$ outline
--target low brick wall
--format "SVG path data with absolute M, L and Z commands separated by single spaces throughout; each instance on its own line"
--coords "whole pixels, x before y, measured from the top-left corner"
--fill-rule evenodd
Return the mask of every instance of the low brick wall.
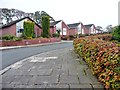
M 0 46 L 4 47 L 7 46 L 19 46 L 30 45 L 37 44 L 48 43 L 57 42 L 61 41 L 61 38 L 38 38 L 34 39 L 28 39 L 20 41 L 0 41 Z

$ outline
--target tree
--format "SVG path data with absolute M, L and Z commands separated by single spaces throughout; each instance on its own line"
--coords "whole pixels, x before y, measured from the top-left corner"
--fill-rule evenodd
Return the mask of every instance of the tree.
M 42 19 L 42 27 L 43 33 L 42 31 L 42 36 L 48 38 L 50 35 L 49 31 L 50 33 L 50 21 L 48 16 L 43 16 Z
M 36 11 L 34 15 L 35 21 L 37 24 L 41 24 L 41 18 L 40 11 Z
M 52 17 L 44 11 L 39 12 L 41 11 L 36 11 L 34 15 L 35 22 L 38 24 L 41 24 L 42 20 L 42 17 L 47 16 L 49 17 L 50 21 L 56 21 L 52 18 L 54 17 Z
M 3 8 L 2 11 L 2 16 L 4 16 L 6 20 L 6 23 L 10 23 L 12 20 L 11 10 L 6 8 Z
M 112 34 L 113 38 L 114 39 L 119 41 L 120 43 L 120 25 L 115 27 L 114 26 Z
M 107 32 L 110 33 L 112 32 L 112 25 L 108 25 L 106 28 Z
M 34 34 L 34 22 L 30 21 L 25 21 L 24 23 L 24 27 L 23 36 L 27 38 L 32 38 Z
M 103 28 L 101 26 L 97 26 L 96 29 L 102 30 Z
M 51 22 L 52 21 L 56 21 L 52 18 L 54 17 L 52 17 L 47 13 L 45 11 L 41 11 L 41 17 L 46 16 L 48 16 Z

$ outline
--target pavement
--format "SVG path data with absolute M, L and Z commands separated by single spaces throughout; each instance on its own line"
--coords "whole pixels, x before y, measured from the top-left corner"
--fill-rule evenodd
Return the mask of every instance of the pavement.
M 62 40 L 59 42 L 46 43 L 36 44 L 23 46 L 12 46 L 0 47 L 0 51 L 12 49 L 23 48 L 32 47 L 36 47 L 41 46 L 50 45 L 58 43 L 62 43 L 69 42 L 74 42 L 72 40 L 70 41 L 66 41 Z
M 2 85 L 2 88 L 15 88 L 15 89 L 16 90 L 16 88 L 24 88 L 24 89 L 29 88 L 27 89 L 34 88 L 41 88 L 42 90 L 46 90 L 56 88 L 60 88 L 70 90 L 82 90 L 86 89 L 91 90 L 98 90 L 104 89 L 100 82 L 99 83 L 96 77 L 92 75 L 92 73 L 89 68 L 83 60 L 74 52 L 73 48 L 63 48 L 65 49 L 60 49 L 54 50 L 36 55 L 29 57 L 18 62 L 6 68 L 0 73 L 0 77 L 2 81 L 0 84 L 1 87 Z

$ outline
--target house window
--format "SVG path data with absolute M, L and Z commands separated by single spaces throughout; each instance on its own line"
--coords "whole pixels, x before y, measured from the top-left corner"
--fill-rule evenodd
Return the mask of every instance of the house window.
M 25 29 L 18 29 L 17 33 L 22 33 L 24 30 Z
M 66 35 L 66 28 L 63 28 L 63 35 Z
M 25 29 L 20 29 L 20 33 L 22 33 L 24 30 Z
M 78 28 L 78 34 L 82 33 L 81 32 L 81 30 L 79 26 Z
M 82 29 L 82 34 L 84 34 L 84 29 Z

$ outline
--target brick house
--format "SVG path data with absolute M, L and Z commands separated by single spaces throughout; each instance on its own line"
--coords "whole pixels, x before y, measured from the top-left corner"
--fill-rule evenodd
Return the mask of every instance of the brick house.
M 96 34 L 100 34 L 103 33 L 103 30 L 97 29 L 96 30 Z
M 49 25 L 54 27 L 54 31 L 57 31 L 55 32 L 60 31 L 60 35 L 62 36 L 66 36 L 69 35 L 69 28 L 63 20 L 58 20 L 60 21 L 56 21 L 50 24 L 52 25 Z M 51 31 L 52 31 L 52 30 L 51 29 Z
M 24 29 L 23 26 L 24 21 L 28 21 L 29 20 L 35 23 L 34 28 L 34 32 L 36 36 L 37 37 L 41 36 L 42 29 L 41 26 L 34 22 L 32 19 L 28 17 L 23 17 L 25 18 L 22 18 L 18 20 L 16 20 L 12 22 L 2 26 L 0 29 L 0 37 L 7 34 L 13 35 L 19 37 L 21 36 Z
M 84 25 L 84 34 L 88 34 L 88 35 L 92 34 L 96 34 L 96 28 L 94 24 L 87 24 L 89 25 Z
M 50 32 L 51 36 L 55 33 L 57 33 L 56 28 L 56 24 L 58 24 L 61 20 L 57 21 L 55 21 L 50 23 Z
M 70 27 L 69 31 L 69 35 L 70 35 L 83 34 L 84 29 L 84 25 L 80 22 L 78 23 L 68 24 L 69 29 Z

